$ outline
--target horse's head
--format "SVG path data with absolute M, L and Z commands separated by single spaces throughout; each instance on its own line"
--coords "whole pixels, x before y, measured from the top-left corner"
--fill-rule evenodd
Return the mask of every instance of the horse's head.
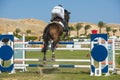
M 67 23 L 69 22 L 70 16 L 71 13 L 65 9 L 65 15 L 64 16 Z

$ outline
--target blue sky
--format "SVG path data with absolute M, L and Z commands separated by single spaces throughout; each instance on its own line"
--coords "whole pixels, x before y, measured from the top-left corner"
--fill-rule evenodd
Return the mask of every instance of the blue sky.
M 103 21 L 107 23 L 116 23 L 120 24 L 120 0 L 0 0 L 0 18 L 20 19 L 27 18 L 33 18 L 45 21 L 45 22 L 49 22 L 49 21 L 51 17 L 51 10 L 55 5 L 62 4 L 64 8 L 65 8 L 71 12 L 71 15 L 70 22 L 83 22 L 98 23 L 99 21 Z

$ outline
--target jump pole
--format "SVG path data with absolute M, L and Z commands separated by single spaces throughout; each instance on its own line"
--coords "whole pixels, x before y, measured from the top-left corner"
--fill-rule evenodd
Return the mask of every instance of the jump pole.
M 90 65 L 78 65 L 66 64 L 53 64 L 55 65 L 47 64 L 46 65 L 40 64 L 30 64 L 20 65 L 16 64 L 13 66 L 18 67 L 16 66 L 21 67 L 47 67 L 60 68 L 90 68 Z
M 47 62 L 90 62 L 90 59 L 55 59 L 54 61 L 50 59 L 47 59 Z M 14 61 L 44 61 L 41 59 L 14 59 Z

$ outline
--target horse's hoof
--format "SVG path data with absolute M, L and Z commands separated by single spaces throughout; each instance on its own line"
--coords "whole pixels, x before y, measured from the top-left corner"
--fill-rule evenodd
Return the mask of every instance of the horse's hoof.
M 43 61 L 43 65 L 46 64 L 46 61 Z
M 46 62 L 46 58 L 43 58 L 43 64 L 47 63 Z
M 52 58 L 52 61 L 55 61 L 55 58 Z

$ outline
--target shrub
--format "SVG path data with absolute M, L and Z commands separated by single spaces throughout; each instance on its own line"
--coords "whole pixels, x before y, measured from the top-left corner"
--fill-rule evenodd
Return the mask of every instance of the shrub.
M 37 39 L 37 37 L 35 36 L 27 36 L 25 37 L 26 41 L 32 40 L 33 41 Z
M 21 38 L 22 36 L 15 33 L 14 32 L 14 36 L 18 38 Z

